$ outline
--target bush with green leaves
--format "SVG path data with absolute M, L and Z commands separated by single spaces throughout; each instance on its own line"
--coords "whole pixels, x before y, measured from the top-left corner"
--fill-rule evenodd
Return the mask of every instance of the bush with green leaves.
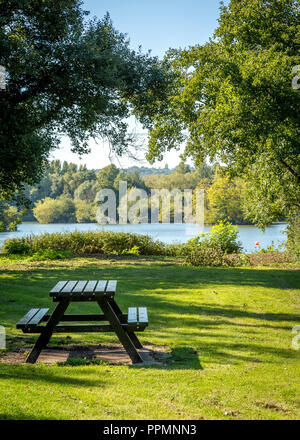
M 74 202 L 70 198 L 63 196 L 54 199 L 47 197 L 38 201 L 33 209 L 33 213 L 38 222 L 43 224 L 54 223 L 71 223 L 76 221 L 75 210 L 75 206 Z
M 212 227 L 208 234 L 203 233 L 188 240 L 187 244 L 185 248 L 186 262 L 195 266 L 215 266 L 230 265 L 230 259 L 226 258 L 227 255 L 240 253 L 241 249 L 241 243 L 237 240 L 238 236 L 238 231 L 236 227 L 227 222 L 220 221 L 218 224 Z
M 300 216 L 297 216 L 290 221 L 287 227 L 287 236 L 286 251 L 295 261 L 300 262 Z
M 3 248 L 4 253 L 9 254 L 14 254 L 25 255 L 30 253 L 31 249 L 31 247 L 26 238 L 12 238 L 5 241 Z
M 241 242 L 238 241 L 238 235 L 239 235 L 237 226 L 233 226 L 231 223 L 227 222 L 220 221 L 220 222 L 212 227 L 208 234 L 210 243 L 219 247 L 223 252 L 227 254 L 236 253 L 240 252 L 242 249 Z
M 219 246 L 213 244 L 206 238 L 201 241 L 194 239 L 189 240 L 187 248 L 186 258 L 186 262 L 194 266 L 223 266 L 223 261 L 224 253 Z
M 40 235 L 34 235 L 25 237 L 20 239 L 16 238 L 6 240 L 4 244 L 3 251 L 10 254 L 24 253 L 28 255 L 43 250 L 68 251 L 74 254 L 125 254 L 123 253 L 146 255 L 165 255 L 165 248 L 163 243 L 154 240 L 147 235 L 142 235 L 130 233 L 107 231 L 93 231 L 83 232 L 75 231 L 67 233 L 47 233 Z

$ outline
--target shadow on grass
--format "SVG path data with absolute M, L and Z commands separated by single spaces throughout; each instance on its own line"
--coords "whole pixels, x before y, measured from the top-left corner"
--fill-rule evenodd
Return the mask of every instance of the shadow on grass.
M 63 370 L 61 375 L 57 374 L 58 371 L 52 372 L 48 365 L 45 369 L 45 367 L 40 364 L 37 366 L 21 364 L 22 365 L 13 365 L 1 364 L 0 379 L 12 379 L 16 382 L 27 384 L 33 381 L 42 384 L 49 384 L 49 383 L 66 386 L 79 386 L 86 387 L 90 386 L 105 387 L 109 385 L 107 380 L 104 381 L 98 378 L 93 380 L 82 377 L 82 370 L 74 368 L 72 371 L 72 375 L 64 374 Z M 47 367 L 48 371 L 44 371 Z M 85 371 L 88 375 L 88 370 Z M 107 375 L 105 379 L 108 379 Z
M 34 414 L 26 412 L 26 413 L 22 411 L 18 408 L 14 408 L 13 412 L 11 413 L 1 412 L 0 416 L 0 420 L 57 420 L 57 418 L 55 417 L 43 416 L 38 414 Z

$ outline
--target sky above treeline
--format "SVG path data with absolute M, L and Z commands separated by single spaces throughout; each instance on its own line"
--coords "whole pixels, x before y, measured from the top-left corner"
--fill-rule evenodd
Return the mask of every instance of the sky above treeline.
M 161 58 L 169 48 L 182 48 L 199 44 L 203 44 L 209 40 L 218 24 L 219 10 L 219 0 L 85 0 L 82 7 L 90 13 L 90 18 L 95 16 L 99 19 L 109 12 L 115 28 L 129 36 L 131 49 L 137 49 L 141 45 L 144 52 L 151 50 L 152 54 Z M 94 140 L 90 141 L 91 153 L 80 158 L 70 151 L 70 141 L 63 137 L 60 149 L 53 152 L 51 158 L 81 164 L 86 164 L 88 168 L 98 169 L 110 164 L 112 160 L 120 168 L 125 168 L 132 165 L 145 166 L 151 166 L 143 158 L 144 154 L 141 150 L 140 157 L 141 161 L 137 163 L 128 157 L 123 157 L 118 160 L 111 157 L 108 144 L 99 139 L 97 145 Z M 166 163 L 172 168 L 178 164 L 180 152 L 172 151 L 167 154 L 162 162 L 157 162 L 152 166 L 159 167 L 164 167 Z M 142 132 L 141 127 L 137 126 L 136 133 Z

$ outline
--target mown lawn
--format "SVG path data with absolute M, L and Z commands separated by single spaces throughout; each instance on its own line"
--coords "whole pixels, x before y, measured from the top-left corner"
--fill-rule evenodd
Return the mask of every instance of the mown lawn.
M 300 419 L 300 352 L 291 348 L 293 326 L 300 325 L 300 274 L 298 270 L 271 268 L 195 268 L 184 266 L 170 259 L 133 258 L 129 260 L 82 258 L 53 262 L 8 261 L 0 258 L 0 324 L 6 327 L 9 349 L 15 349 L 23 345 L 30 345 L 35 338 L 15 330 L 15 324 L 30 307 L 54 307 L 47 292 L 60 279 L 94 279 L 109 278 L 118 280 L 118 302 L 124 310 L 131 305 L 148 307 L 150 326 L 141 336 L 141 341 L 164 346 L 173 353 L 166 366 L 130 366 L 96 365 L 80 366 L 14 365 L 0 364 L 0 418 L 5 419 Z M 73 334 L 71 340 L 62 335 L 53 337 L 51 343 L 86 343 L 115 342 L 113 335 L 93 334 L 78 336 Z M 86 303 L 72 306 L 74 312 L 93 312 L 95 305 Z

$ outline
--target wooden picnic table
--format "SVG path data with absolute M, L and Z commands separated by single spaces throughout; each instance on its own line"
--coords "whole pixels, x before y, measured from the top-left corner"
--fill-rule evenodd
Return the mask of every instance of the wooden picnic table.
M 54 332 L 67 333 L 80 332 L 78 333 L 91 332 L 114 332 L 130 357 L 133 363 L 139 363 L 143 362 L 141 355 L 137 350 L 143 348 L 135 332 L 144 330 L 148 324 L 147 307 L 129 307 L 127 315 L 122 312 L 115 299 L 117 284 L 117 280 L 102 280 L 84 281 L 72 280 L 70 281 L 60 281 L 51 289 L 50 294 L 54 302 L 58 303 L 51 315 L 47 314 L 49 308 L 33 308 L 18 322 L 16 327 L 26 333 L 39 333 L 40 335 L 26 360 L 27 363 L 35 363 L 41 353 L 42 349 L 46 347 L 51 337 Z M 91 301 L 97 302 L 102 312 L 101 314 L 65 314 L 70 302 L 81 302 Z M 68 324 L 59 325 L 59 322 L 92 322 L 107 321 L 107 324 Z M 47 324 L 39 325 L 44 322 Z

